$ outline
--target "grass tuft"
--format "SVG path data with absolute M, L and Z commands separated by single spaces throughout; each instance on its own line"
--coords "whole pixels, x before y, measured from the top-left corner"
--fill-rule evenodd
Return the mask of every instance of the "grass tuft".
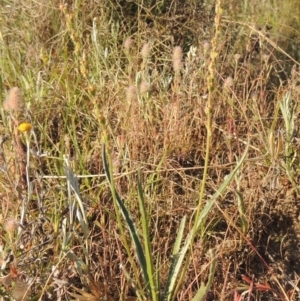
M 0 300 L 144 300 L 168 301 L 203 300 L 299 300 L 300 257 L 297 251 L 299 238 L 299 107 L 299 0 L 207 1 L 186 0 L 100 1 L 85 0 L 67 1 L 2 0 L 0 14 L 0 275 Z

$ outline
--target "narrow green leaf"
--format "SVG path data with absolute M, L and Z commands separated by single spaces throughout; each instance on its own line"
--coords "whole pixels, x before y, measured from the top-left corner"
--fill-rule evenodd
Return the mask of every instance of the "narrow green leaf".
M 103 147 L 103 158 L 105 173 L 111 188 L 115 190 L 116 198 L 118 205 L 127 225 L 134 244 L 136 249 L 136 254 L 141 267 L 145 283 L 149 294 L 151 293 L 151 289 L 149 286 L 149 276 L 147 270 L 147 264 L 145 256 L 141 242 L 138 235 L 137 230 L 131 217 L 117 191 L 116 188 L 111 186 L 112 185 L 111 176 L 107 159 L 105 144 Z
M 158 300 L 161 300 L 161 295 L 160 274 L 161 258 L 160 254 L 158 254 L 157 256 L 156 271 L 156 275 L 155 273 L 157 288 Z
M 187 236 L 184 244 L 181 250 L 178 254 L 174 254 L 174 258 L 175 262 L 171 265 L 172 270 L 171 272 L 172 274 L 169 278 L 170 282 L 168 285 L 168 291 L 166 295 L 166 301 L 174 300 L 173 293 L 175 289 L 183 262 L 189 248 L 193 239 L 199 228 L 214 204 L 217 198 L 223 193 L 225 189 L 230 183 L 233 179 L 236 173 L 240 168 L 242 164 L 246 157 L 249 147 L 249 143 L 242 157 L 239 162 L 237 162 L 236 166 L 232 172 L 228 175 L 226 177 L 223 183 L 206 204 L 190 232 L 189 232 Z
M 173 289 L 173 287 L 171 287 L 172 281 L 173 276 L 174 278 L 174 272 L 177 262 L 179 258 L 179 254 L 180 246 L 181 244 L 184 231 L 184 229 L 186 222 L 186 216 L 184 216 L 181 221 L 173 248 L 172 255 L 172 259 L 167 281 L 164 296 L 164 300 L 167 300 L 167 295 L 168 297 L 171 293 Z
M 200 301 L 206 296 L 208 288 L 208 286 L 203 283 L 201 283 L 201 285 L 195 296 L 193 297 L 192 301 Z
M 192 301 L 202 301 L 204 297 L 205 297 L 213 282 L 216 268 L 216 261 L 214 252 L 211 248 L 209 251 L 209 255 L 211 259 L 210 271 L 209 272 L 208 282 L 205 284 L 202 283 L 199 290 L 197 292 Z
M 186 222 L 186 216 L 184 216 L 181 221 L 179 227 L 178 233 L 176 237 L 176 240 L 174 245 L 172 254 L 177 254 L 179 252 L 184 232 L 184 230 Z
M 145 249 L 145 254 L 146 264 L 147 274 L 149 278 L 149 282 L 150 286 L 152 300 L 154 301 L 158 301 L 158 293 L 159 289 L 158 287 L 159 283 L 156 282 L 155 279 L 156 278 L 154 272 L 153 260 L 152 256 L 150 239 L 149 228 L 149 221 L 147 213 L 144 199 L 144 195 L 141 183 L 140 174 L 140 172 L 138 172 L 138 188 L 139 204 L 141 216 L 142 227 L 142 231 L 144 239 Z

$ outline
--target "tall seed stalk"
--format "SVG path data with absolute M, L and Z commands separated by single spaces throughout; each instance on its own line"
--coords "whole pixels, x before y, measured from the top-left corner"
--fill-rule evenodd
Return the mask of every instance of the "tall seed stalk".
M 195 221 L 197 221 L 201 212 L 203 206 L 202 206 L 207 177 L 208 168 L 210 160 L 210 151 L 212 136 L 212 114 L 213 100 L 215 84 L 215 69 L 217 58 L 218 58 L 217 45 L 221 29 L 220 27 L 222 14 L 222 10 L 221 5 L 222 1 L 218 0 L 216 4 L 215 9 L 216 14 L 214 19 L 215 33 L 212 39 L 211 43 L 212 47 L 210 55 L 210 62 L 208 66 L 207 89 L 208 87 L 208 98 L 206 107 L 205 112 L 207 116 L 206 127 L 207 131 L 206 144 L 206 151 L 202 182 L 200 187 L 199 200 L 195 217 Z

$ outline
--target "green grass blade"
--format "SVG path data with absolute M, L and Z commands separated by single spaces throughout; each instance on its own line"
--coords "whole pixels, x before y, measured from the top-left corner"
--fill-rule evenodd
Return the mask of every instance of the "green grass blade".
M 115 190 L 116 200 L 127 225 L 134 244 L 136 249 L 136 254 L 141 267 L 144 279 L 147 289 L 148 293 L 152 292 L 149 286 L 149 276 L 147 270 L 147 264 L 145 256 L 141 242 L 138 235 L 137 230 L 131 217 L 125 206 L 118 193 L 115 187 L 110 188 Z M 107 158 L 105 144 L 103 147 L 103 159 L 106 176 L 110 185 L 111 185 L 112 181 L 111 180 L 111 175 Z
M 181 221 L 179 227 L 178 233 L 176 237 L 175 243 L 174 245 L 172 254 L 177 254 L 179 252 L 184 232 L 184 230 L 186 222 L 186 216 L 184 216 Z
M 173 248 L 172 255 L 172 259 L 171 266 L 169 270 L 168 280 L 167 281 L 164 296 L 164 300 L 168 300 L 168 298 L 167 298 L 174 290 L 174 286 L 170 286 L 174 284 L 172 284 L 172 280 L 177 262 L 179 258 L 179 253 L 180 247 L 182 240 L 185 226 L 186 222 L 186 216 L 184 216 L 180 223 L 179 229 L 176 238 Z
M 66 177 L 75 196 L 82 215 L 84 220 L 84 223 L 87 224 L 87 219 L 86 214 L 80 193 L 79 187 L 78 180 L 76 176 L 70 166 L 69 158 L 66 156 L 64 156 L 64 161 L 65 165 L 64 166 Z M 84 228 L 85 232 L 89 230 L 85 229 Z
M 170 282 L 168 286 L 168 289 L 165 300 L 169 301 L 174 299 L 173 293 L 177 282 L 184 259 L 190 246 L 192 241 L 196 234 L 199 228 L 214 204 L 216 200 L 223 192 L 233 179 L 236 173 L 240 168 L 242 164 L 245 159 L 248 152 L 249 144 L 248 144 L 246 149 L 242 157 L 239 162 L 237 162 L 236 166 L 232 172 L 228 175 L 226 177 L 223 183 L 206 204 L 203 209 L 198 219 L 189 233 L 181 250 L 181 251 L 173 255 L 175 262 L 171 267 L 172 269 L 169 276 Z
M 161 258 L 160 254 L 157 255 L 156 272 L 155 277 L 158 289 L 157 293 L 158 295 L 158 300 L 161 300 L 161 291 L 160 282 L 161 284 L 160 274 Z
M 203 300 L 203 299 L 206 295 L 208 288 L 206 284 L 202 283 L 201 284 L 201 285 L 195 296 L 193 297 L 192 301 L 199 301 Z
M 210 269 L 209 273 L 208 282 L 205 284 L 202 283 L 199 290 L 197 292 L 192 301 L 202 301 L 205 296 L 206 296 L 207 292 L 212 284 L 214 279 L 214 276 L 216 268 L 216 260 L 214 252 L 211 248 L 209 251 L 209 255 L 211 259 Z
M 158 297 L 159 288 L 158 285 L 160 284 L 155 281 L 156 277 L 154 271 L 153 260 L 152 256 L 150 239 L 149 228 L 149 220 L 148 215 L 146 211 L 146 208 L 144 199 L 144 195 L 141 182 L 140 176 L 140 172 L 138 172 L 138 188 L 139 204 L 141 216 L 142 227 L 142 231 L 144 239 L 145 249 L 145 254 L 147 274 L 149 278 L 149 282 L 150 286 L 152 300 L 157 301 L 155 300 L 159 300 Z

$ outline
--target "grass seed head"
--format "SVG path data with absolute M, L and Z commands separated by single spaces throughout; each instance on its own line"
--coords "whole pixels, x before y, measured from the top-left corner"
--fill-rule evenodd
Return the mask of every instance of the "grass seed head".
M 210 53 L 209 52 L 211 48 L 211 43 L 208 41 L 204 41 L 203 44 L 204 54 Z
M 141 51 L 142 58 L 145 59 L 149 58 L 150 54 L 150 46 L 149 41 L 148 43 L 144 43 L 142 48 Z
M 135 85 L 132 85 L 128 87 L 126 93 L 126 97 L 128 102 L 131 103 L 131 102 L 136 100 L 137 98 L 137 90 Z
M 7 111 L 13 112 L 14 111 L 19 111 L 22 109 L 23 105 L 23 97 L 21 91 L 18 87 L 14 87 L 10 89 L 8 95 L 6 99 L 3 103 L 3 108 Z
M 237 53 L 235 54 L 234 55 L 234 59 L 236 63 L 238 63 L 241 57 L 241 54 Z
M 132 39 L 129 37 L 127 38 L 126 38 L 123 45 L 124 45 L 124 48 L 126 52 L 130 52 L 131 48 L 132 48 L 134 43 Z
M 234 82 L 234 81 L 232 77 L 230 76 L 228 76 L 225 80 L 223 85 L 224 89 L 225 89 L 229 90 L 232 86 L 233 88 Z
M 140 85 L 140 94 L 142 95 L 150 91 L 150 84 L 145 81 L 142 81 Z
M 176 46 L 173 51 L 173 58 L 172 56 L 173 64 L 173 68 L 176 73 L 182 69 L 182 61 L 183 55 L 182 48 L 180 46 Z
M 18 227 L 18 223 L 15 219 L 11 218 L 12 219 L 9 219 L 5 221 L 3 226 L 6 232 L 10 234 L 13 234 L 14 232 Z

